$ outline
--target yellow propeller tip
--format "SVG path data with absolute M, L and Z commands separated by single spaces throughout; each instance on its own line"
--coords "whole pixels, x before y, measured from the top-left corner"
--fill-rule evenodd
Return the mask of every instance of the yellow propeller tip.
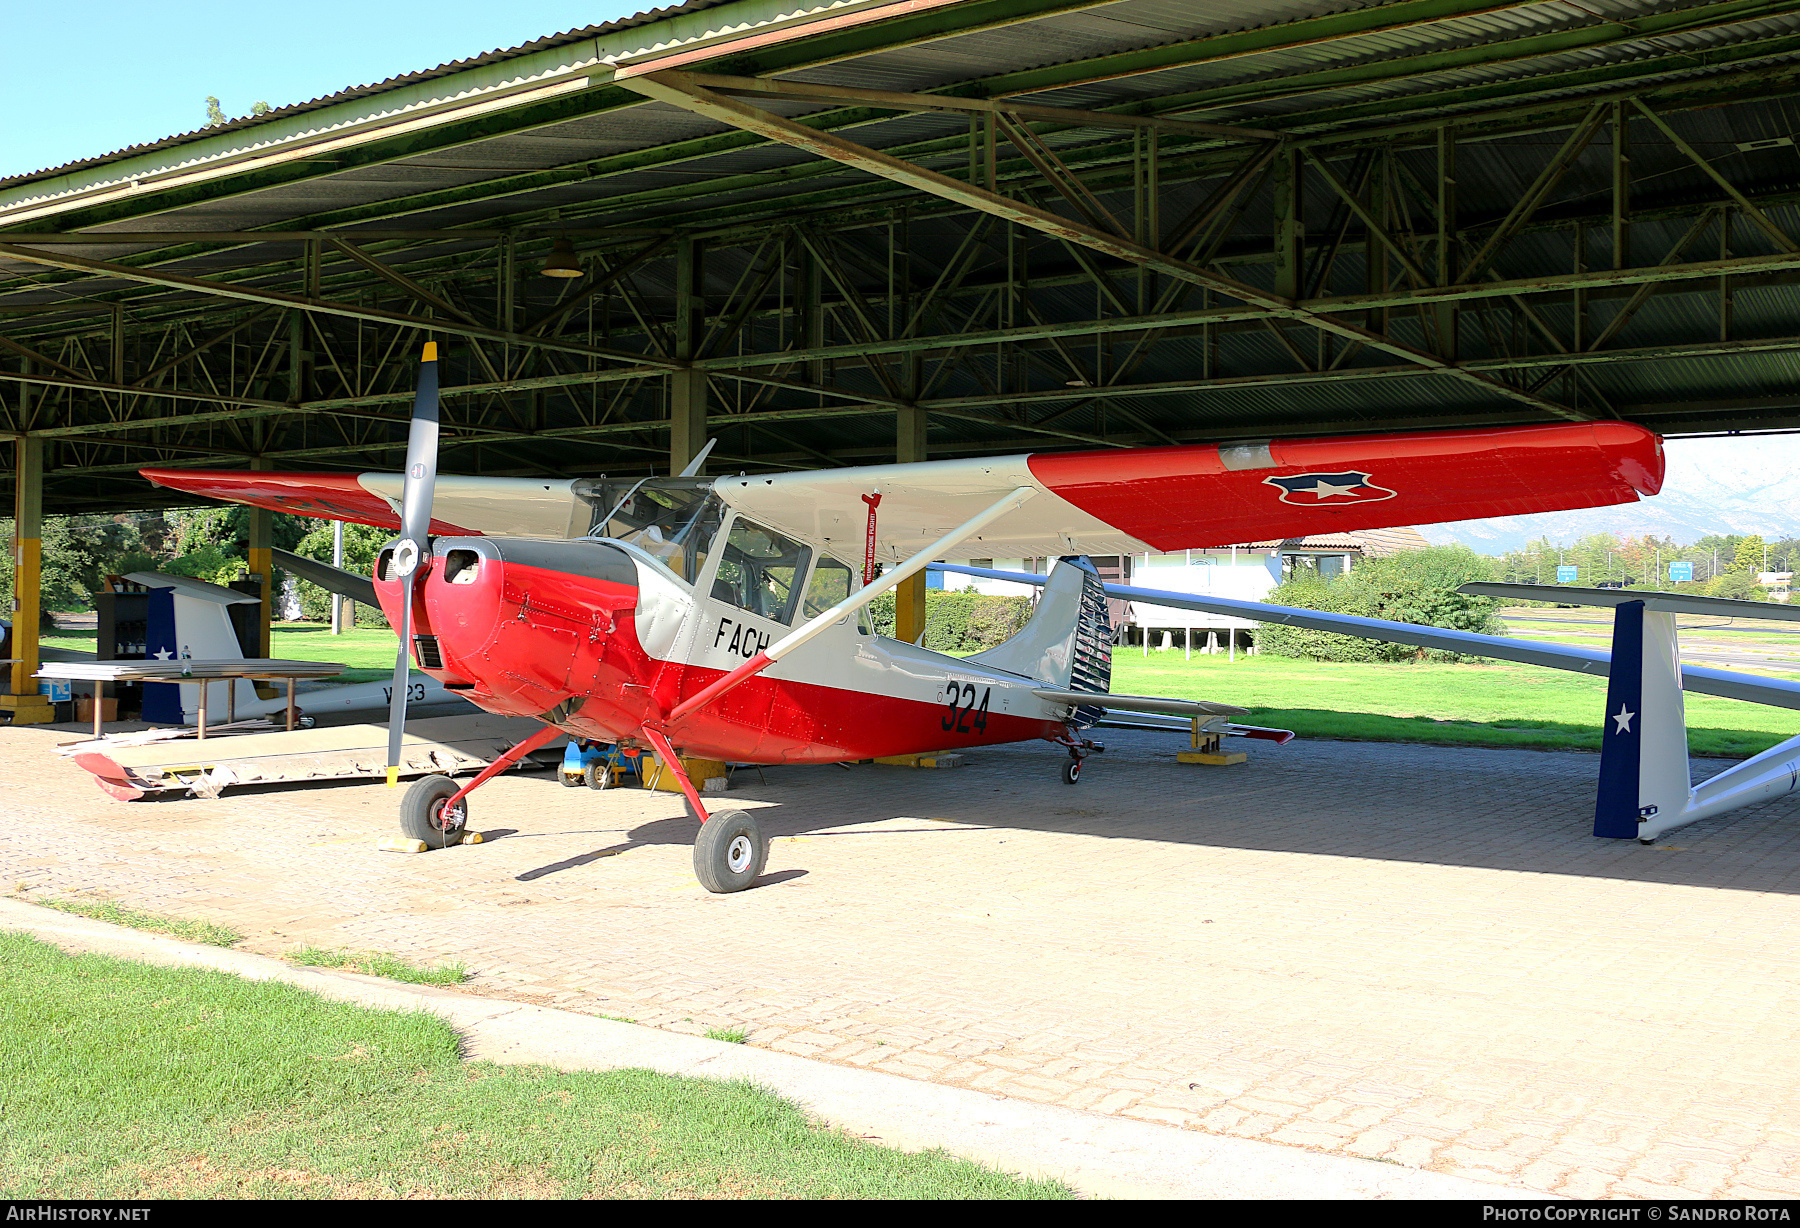
M 399 768 L 396 766 L 391 766 L 386 769 L 387 787 L 397 787 L 399 775 Z
M 435 342 L 425 342 L 423 347 L 422 362 L 438 362 L 437 345 Z

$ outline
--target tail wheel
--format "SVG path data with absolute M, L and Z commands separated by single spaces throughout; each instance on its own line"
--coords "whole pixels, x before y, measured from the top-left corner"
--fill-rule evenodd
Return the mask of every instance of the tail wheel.
M 589 789 L 602 790 L 609 788 L 612 783 L 612 771 L 610 763 L 604 760 L 598 760 L 589 764 L 584 771 L 584 778 Z
M 423 842 L 430 848 L 441 848 L 460 843 L 467 829 L 468 804 L 465 798 L 452 809 L 446 809 L 445 803 L 460 789 L 454 780 L 444 776 L 435 775 L 423 778 L 412 785 L 402 799 L 400 810 L 400 827 L 403 835 Z
M 754 818 L 741 811 L 722 811 L 711 816 L 702 826 L 694 847 L 693 860 L 696 877 L 707 891 L 720 894 L 741 891 L 753 885 L 762 872 L 767 857 L 767 842 Z
M 1074 785 L 1079 782 L 1081 770 L 1081 760 L 1071 759 L 1062 766 L 1062 778 L 1065 784 Z

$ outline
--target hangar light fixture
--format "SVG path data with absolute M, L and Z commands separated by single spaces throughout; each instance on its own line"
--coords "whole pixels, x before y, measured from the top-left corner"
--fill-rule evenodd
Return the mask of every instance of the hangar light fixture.
M 544 276 L 560 278 L 576 278 L 585 275 L 571 243 L 567 238 L 559 238 L 554 242 L 552 251 L 546 259 L 541 271 Z

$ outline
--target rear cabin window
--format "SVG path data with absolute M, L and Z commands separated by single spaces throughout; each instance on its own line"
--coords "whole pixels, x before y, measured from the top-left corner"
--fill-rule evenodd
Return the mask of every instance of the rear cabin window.
M 806 618 L 816 617 L 849 597 L 852 586 L 852 572 L 848 567 L 834 559 L 826 557 L 819 561 L 808 587 L 803 607 Z

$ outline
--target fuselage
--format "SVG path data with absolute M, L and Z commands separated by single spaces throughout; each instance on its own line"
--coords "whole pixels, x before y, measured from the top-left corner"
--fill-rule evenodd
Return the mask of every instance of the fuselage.
M 785 568 L 790 594 L 749 591 L 727 548 L 712 550 L 700 562 L 676 560 L 693 582 L 638 545 L 618 540 L 438 537 L 415 580 L 413 653 L 422 670 L 487 711 L 542 719 L 573 735 L 632 744 L 647 726 L 664 732 L 682 754 L 737 762 L 825 763 L 1060 736 L 1069 709 L 1032 694 L 1044 682 L 874 635 L 863 619 L 852 615 L 722 698 L 665 728 L 671 709 L 770 645 L 807 616 L 814 593 L 837 598 L 848 592 L 849 569 L 825 556 Z M 374 582 L 390 624 L 399 626 L 402 583 L 390 576 L 385 552 Z

